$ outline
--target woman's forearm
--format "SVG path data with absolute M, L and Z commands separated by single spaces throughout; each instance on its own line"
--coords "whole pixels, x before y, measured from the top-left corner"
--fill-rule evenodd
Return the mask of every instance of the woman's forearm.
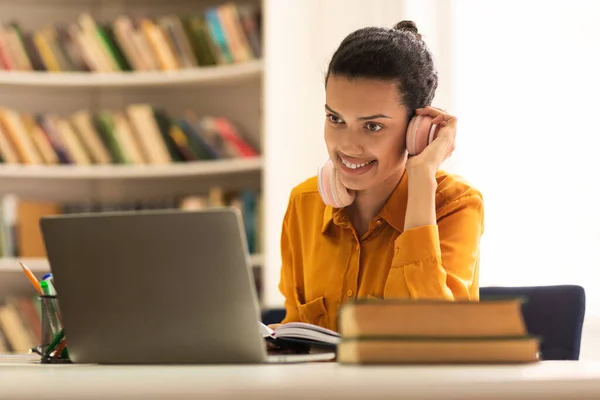
M 434 175 L 429 171 L 417 169 L 408 169 L 408 195 L 404 229 L 405 231 L 411 229 L 423 226 L 436 224 L 436 213 L 435 198 L 437 186 L 437 182 Z

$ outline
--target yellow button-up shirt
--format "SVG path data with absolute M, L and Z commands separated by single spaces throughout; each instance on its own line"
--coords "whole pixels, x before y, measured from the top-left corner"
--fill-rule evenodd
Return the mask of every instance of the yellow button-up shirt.
M 368 231 L 359 238 L 344 210 L 326 206 L 320 197 L 315 176 L 292 189 L 283 223 L 281 241 L 282 263 L 279 289 L 285 298 L 286 317 L 282 322 L 302 321 L 337 331 L 337 316 L 340 306 L 349 299 L 362 298 L 388 299 L 393 298 L 466 299 L 479 300 L 479 242 L 484 229 L 483 214 L 483 201 L 481 193 L 459 177 L 441 171 L 437 173 L 436 210 L 437 224 L 420 227 L 404 231 L 404 224 L 408 191 L 408 177 L 405 173 L 381 211 L 370 223 Z

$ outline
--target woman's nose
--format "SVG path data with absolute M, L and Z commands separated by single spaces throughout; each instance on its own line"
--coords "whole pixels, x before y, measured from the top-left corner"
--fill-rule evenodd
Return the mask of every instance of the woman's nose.
M 348 129 L 345 133 L 341 135 L 340 150 L 348 155 L 357 154 L 362 150 L 362 138 L 360 132 L 354 129 Z

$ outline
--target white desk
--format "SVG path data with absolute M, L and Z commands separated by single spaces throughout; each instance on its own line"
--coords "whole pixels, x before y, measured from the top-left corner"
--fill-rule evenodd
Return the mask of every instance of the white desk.
M 446 399 L 600 399 L 600 362 L 545 362 L 529 365 L 497 366 L 422 366 L 366 367 L 344 366 L 332 362 L 305 364 L 238 366 L 108 366 L 86 365 L 46 365 L 3 362 L 0 356 L 0 400 L 15 399 L 159 399 L 163 400 L 194 399 L 321 399 Z M 40 390 L 42 384 L 46 389 Z

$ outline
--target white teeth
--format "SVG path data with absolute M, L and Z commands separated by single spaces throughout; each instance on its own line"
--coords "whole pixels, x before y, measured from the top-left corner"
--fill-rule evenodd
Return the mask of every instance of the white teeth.
M 349 163 L 342 159 L 341 158 L 342 163 L 347 167 L 351 169 L 357 169 L 365 166 L 371 163 L 373 161 L 369 161 L 365 163 L 359 164 L 355 164 Z

